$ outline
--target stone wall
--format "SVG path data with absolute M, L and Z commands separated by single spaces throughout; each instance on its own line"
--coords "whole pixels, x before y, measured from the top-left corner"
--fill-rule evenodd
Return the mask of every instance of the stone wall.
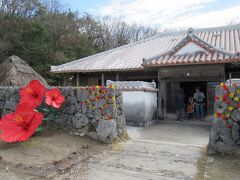
M 238 144 L 240 144 L 240 135 L 239 137 L 240 130 L 239 126 L 240 122 L 240 86 L 234 85 L 221 84 L 221 85 L 216 87 L 215 93 L 214 116 L 213 121 L 213 125 L 211 129 L 208 149 L 208 153 L 211 154 L 221 153 L 226 154 L 230 154 L 234 153 Z
M 71 87 L 61 87 L 62 94 L 65 96 L 65 101 L 62 106 L 59 110 L 56 116 L 57 124 L 65 130 L 73 134 L 81 136 L 87 136 L 100 141 L 107 143 L 113 142 L 116 138 L 121 136 L 126 133 L 125 122 L 125 116 L 123 111 L 122 96 L 122 92 L 113 88 L 107 87 L 100 87 L 83 87 L 78 89 Z M 7 114 L 5 113 L 13 112 L 19 101 L 19 88 L 7 87 L 0 87 L 0 115 Z M 47 105 L 43 103 L 43 107 Z M 50 115 L 45 114 L 45 117 Z

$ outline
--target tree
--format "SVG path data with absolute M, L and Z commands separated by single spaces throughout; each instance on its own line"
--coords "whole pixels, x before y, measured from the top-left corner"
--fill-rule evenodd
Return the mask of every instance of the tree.
M 2 0 L 0 3 L 0 61 L 4 60 L 7 56 L 16 55 L 25 60 L 51 84 L 58 75 L 50 74 L 50 66 L 60 64 L 88 56 L 100 52 L 107 50 L 140 40 L 153 35 L 157 33 L 156 29 L 135 24 L 128 24 L 119 19 L 108 17 L 95 17 L 89 14 L 84 14 L 80 15 L 76 12 L 72 12 L 70 9 L 66 9 L 64 5 L 57 0 L 44 1 L 40 0 Z

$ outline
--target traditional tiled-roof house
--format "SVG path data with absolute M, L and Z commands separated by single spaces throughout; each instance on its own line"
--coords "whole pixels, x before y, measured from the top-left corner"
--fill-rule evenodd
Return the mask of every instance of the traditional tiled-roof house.
M 78 85 L 104 84 L 105 79 L 116 80 L 132 80 L 157 81 L 160 88 L 159 99 L 159 109 L 164 109 L 164 113 L 174 111 L 174 96 L 175 92 L 179 87 L 183 88 L 187 97 L 193 94 L 196 86 L 200 86 L 207 97 L 207 102 L 208 112 L 211 112 L 212 108 L 214 88 L 216 84 L 227 79 L 229 73 L 240 73 L 240 25 L 222 27 L 201 29 L 195 29 L 189 28 L 187 31 L 162 33 L 153 37 L 137 42 L 84 58 L 58 66 L 52 66 L 50 70 L 54 73 L 71 73 L 75 74 Z

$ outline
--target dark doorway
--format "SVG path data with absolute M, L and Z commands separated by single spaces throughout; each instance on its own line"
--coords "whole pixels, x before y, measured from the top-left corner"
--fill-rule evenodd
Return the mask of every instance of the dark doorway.
M 181 87 L 184 91 L 185 95 L 185 103 L 186 105 L 190 96 L 194 97 L 193 96 L 196 90 L 196 87 L 200 87 L 201 92 L 203 92 L 206 98 L 205 97 L 204 105 L 204 109 L 207 114 L 207 82 L 180 82 L 180 89 Z

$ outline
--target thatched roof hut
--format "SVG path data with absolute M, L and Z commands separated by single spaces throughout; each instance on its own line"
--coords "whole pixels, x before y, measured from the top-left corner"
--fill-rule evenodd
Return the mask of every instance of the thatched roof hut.
M 48 85 L 45 79 L 39 74 L 30 67 L 25 61 L 21 59 L 17 56 L 10 56 L 10 57 L 6 59 L 3 63 L 0 64 L 0 86 L 24 86 L 28 84 L 31 80 L 36 79 L 40 81 L 43 85 Z

